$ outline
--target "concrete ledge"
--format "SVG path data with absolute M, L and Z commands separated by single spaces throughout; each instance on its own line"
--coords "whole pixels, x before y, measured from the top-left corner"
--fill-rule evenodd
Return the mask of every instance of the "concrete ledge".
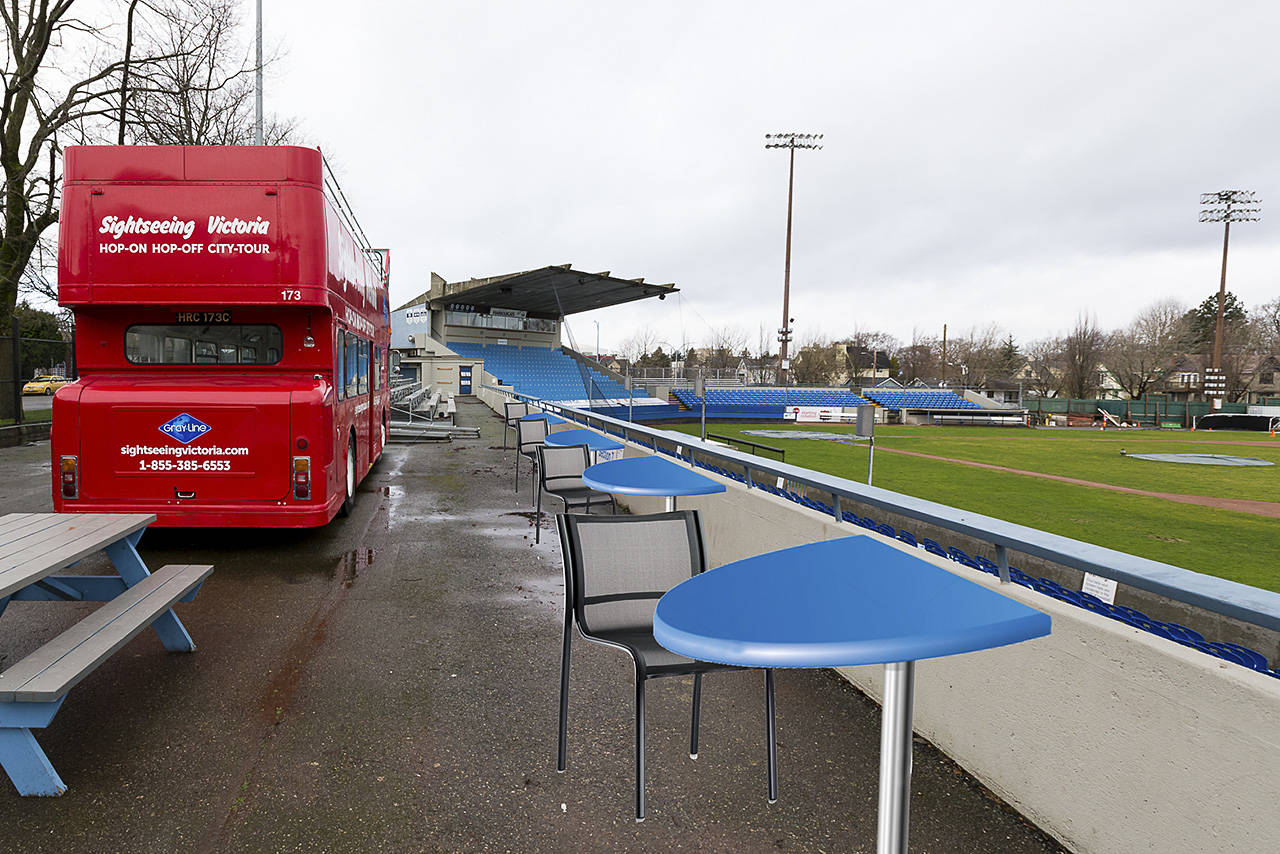
M 0 427 L 0 447 L 11 447 L 35 441 L 49 440 L 50 435 L 51 421 L 35 421 L 12 426 Z

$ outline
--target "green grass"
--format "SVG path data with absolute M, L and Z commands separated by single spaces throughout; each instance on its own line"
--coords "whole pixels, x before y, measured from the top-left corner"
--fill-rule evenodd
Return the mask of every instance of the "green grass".
M 52 416 L 51 403 L 49 408 L 37 408 L 24 411 L 23 416 L 23 422 L 49 422 Z M 8 419 L 0 419 L 0 426 L 15 426 L 15 419 L 10 418 Z
M 1056 431 L 991 428 L 921 428 L 877 426 L 874 482 L 877 486 L 1274 591 L 1280 591 L 1280 520 L 980 468 L 880 451 L 900 449 L 1153 491 L 1268 501 L 1280 500 L 1280 438 L 1272 440 L 1264 433 Z M 746 440 L 786 449 L 786 462 L 862 482 L 866 481 L 867 448 L 823 441 L 742 436 Z M 1229 454 L 1267 459 L 1278 464 L 1271 467 L 1233 468 L 1152 462 L 1121 457 L 1120 447 L 1130 452 L 1188 452 Z M 708 431 L 735 437 L 750 429 L 791 429 L 852 433 L 852 427 L 832 425 L 714 424 Z M 1267 442 L 1270 447 L 1206 444 L 1220 441 Z M 675 429 L 697 435 L 698 425 L 682 425 Z

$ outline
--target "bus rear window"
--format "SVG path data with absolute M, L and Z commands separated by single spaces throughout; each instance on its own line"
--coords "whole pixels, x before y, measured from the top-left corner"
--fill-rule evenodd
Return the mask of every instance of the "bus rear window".
M 283 348 L 281 330 L 276 325 L 260 324 L 179 325 L 167 324 L 137 324 L 127 328 L 125 335 L 125 356 L 130 364 L 199 365 L 235 364 L 240 365 L 272 365 L 279 362 Z

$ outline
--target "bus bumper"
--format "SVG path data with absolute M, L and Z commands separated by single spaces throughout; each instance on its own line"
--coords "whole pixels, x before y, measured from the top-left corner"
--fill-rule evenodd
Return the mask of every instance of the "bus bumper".
M 152 527 L 248 527 L 303 528 L 324 526 L 335 517 L 342 503 L 340 499 L 324 504 L 291 504 L 284 502 L 264 502 L 261 506 L 231 505 L 159 502 L 79 500 L 63 500 L 55 497 L 54 510 L 63 513 L 153 513 L 158 517 Z

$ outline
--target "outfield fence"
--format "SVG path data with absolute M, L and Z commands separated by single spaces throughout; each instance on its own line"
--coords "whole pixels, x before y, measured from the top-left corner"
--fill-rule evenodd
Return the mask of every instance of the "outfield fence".
M 1169 400 L 1166 395 L 1153 395 L 1137 400 L 1050 398 L 1026 397 L 1022 405 L 1031 415 L 1034 423 L 1041 423 L 1046 416 L 1065 415 L 1070 421 L 1072 416 L 1100 418 L 1100 409 L 1119 419 L 1148 426 L 1173 426 L 1187 428 L 1193 427 L 1196 418 L 1213 412 L 1211 401 L 1195 402 Z M 1224 402 L 1219 412 L 1228 413 L 1246 413 L 1248 406 L 1244 403 Z

